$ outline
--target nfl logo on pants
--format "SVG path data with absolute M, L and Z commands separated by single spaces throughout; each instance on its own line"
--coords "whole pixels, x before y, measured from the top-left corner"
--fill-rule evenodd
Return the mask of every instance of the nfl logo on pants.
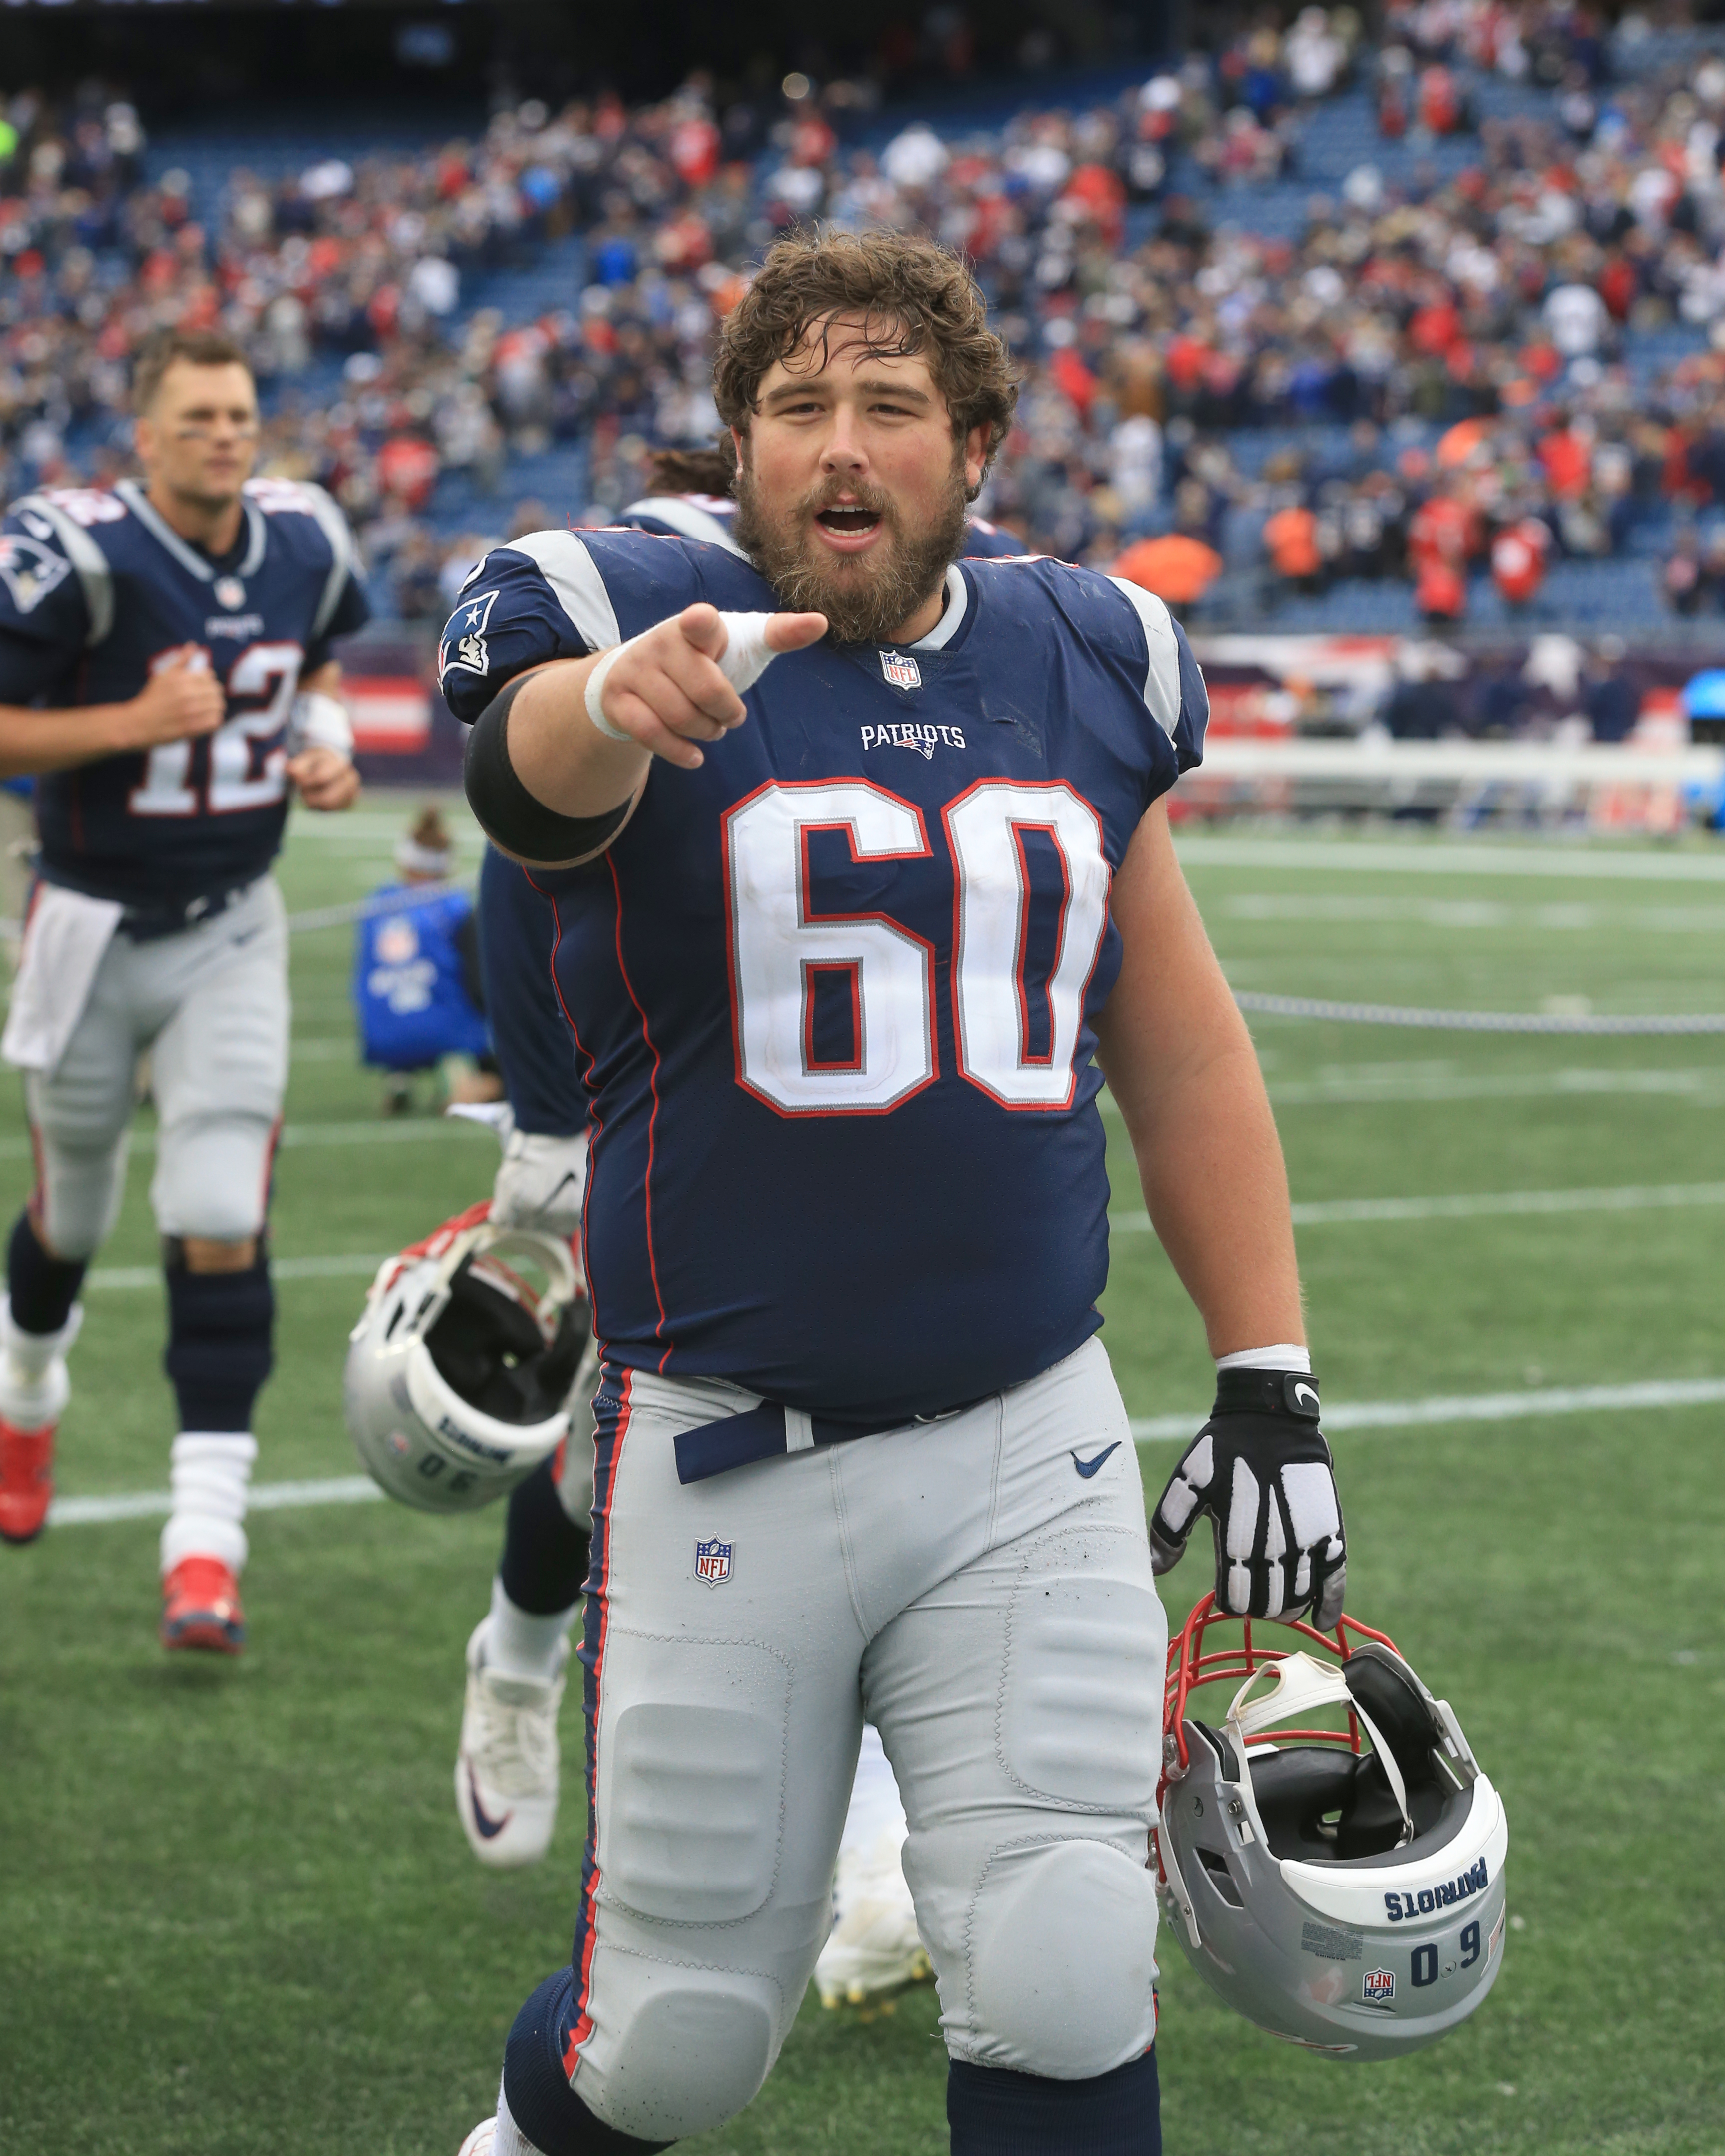
M 714 1538 L 696 1543 L 695 1567 L 696 1578 L 711 1586 L 717 1586 L 730 1577 L 733 1545 L 730 1543 Z

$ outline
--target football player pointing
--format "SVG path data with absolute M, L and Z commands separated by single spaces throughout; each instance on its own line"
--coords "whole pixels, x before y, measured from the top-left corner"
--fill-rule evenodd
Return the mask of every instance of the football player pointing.
M 1342 1527 L 1305 1351 L 1285 1174 L 1252 1049 L 1178 873 L 1159 798 L 1200 754 L 1208 705 L 1196 666 L 1161 602 L 1094 573 L 1045 561 L 960 561 L 966 516 L 1014 406 L 1008 361 L 963 264 L 935 244 L 879 234 L 781 242 L 724 326 L 715 394 L 737 440 L 741 560 L 722 547 L 639 532 L 537 533 L 491 554 L 471 581 L 444 685 L 473 728 L 467 786 L 480 822 L 556 896 L 556 975 L 594 1109 L 585 1235 L 603 1363 L 584 1646 L 591 1821 L 573 1956 L 523 2008 L 507 2044 L 498 2107 L 469 2148 L 557 2156 L 656 2148 L 718 2125 L 752 2098 L 783 2041 L 827 1929 L 829 1887 L 864 1712 L 877 1723 L 909 1815 L 904 1865 L 941 1991 L 953 2149 L 1143 2156 L 1159 2148 L 1150 1826 L 1155 1810 L 1166 1626 L 1152 1577 L 1209 1511 L 1226 1606 L 1286 1609 L 1339 1599 Z M 1101 1067 L 1122 1106 L 1152 1213 L 1222 1363 L 1216 1413 L 1161 1501 L 1153 1559 L 1130 1428 L 1096 1332 L 1107 1254 Z
M 160 1127 L 151 1199 L 163 1243 L 170 1320 L 166 1366 L 178 1399 L 172 1511 L 162 1542 L 165 1643 L 235 1651 L 244 1637 L 239 1594 L 254 1400 L 270 1368 L 273 1306 L 264 1234 L 272 1151 L 286 1075 L 288 1012 L 285 924 L 269 866 L 281 842 L 290 786 L 311 808 L 343 809 L 359 788 L 331 644 L 368 614 L 341 515 L 318 488 L 250 478 L 259 431 L 254 384 L 240 352 L 219 336 L 173 333 L 141 356 L 135 379 L 136 446 L 146 484 L 32 495 L 14 504 L 0 528 L 0 773 L 39 774 L 40 867 L 3 1053 L 26 1071 L 39 1183 L 12 1233 L 0 1327 L 0 1537 L 22 1543 L 40 1531 L 49 1510 L 54 1430 L 70 1391 L 64 1358 L 80 1322 L 78 1287 L 120 1206 L 138 1054 L 148 1047 Z

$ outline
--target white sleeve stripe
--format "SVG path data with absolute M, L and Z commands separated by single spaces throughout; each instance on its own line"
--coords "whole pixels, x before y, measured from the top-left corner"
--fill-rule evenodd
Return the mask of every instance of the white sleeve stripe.
M 111 570 L 104 552 L 82 527 L 43 496 L 32 495 L 13 504 L 15 511 L 31 511 L 49 522 L 80 579 L 85 600 L 90 624 L 85 643 L 93 647 L 104 640 L 111 629 L 115 613 Z
M 746 559 L 723 521 L 680 496 L 649 496 L 629 505 L 621 514 L 625 519 L 645 516 L 666 525 L 691 542 L 717 546 L 733 556 Z
M 1128 600 L 1137 614 L 1144 634 L 1149 657 L 1143 696 L 1147 706 L 1170 738 L 1173 737 L 1182 710 L 1178 649 L 1168 608 L 1163 600 L 1127 579 L 1111 576 L 1108 580 Z
M 314 639 L 321 635 L 335 612 L 347 579 L 354 571 L 354 556 L 351 534 L 345 518 L 338 506 L 322 488 L 308 483 L 304 486 L 314 516 L 331 549 L 331 567 L 313 620 L 311 635 Z
M 574 534 L 564 531 L 542 531 L 510 541 L 504 551 L 525 555 L 540 568 L 566 615 L 590 651 L 607 650 L 622 641 L 619 624 L 602 577 L 588 548 Z

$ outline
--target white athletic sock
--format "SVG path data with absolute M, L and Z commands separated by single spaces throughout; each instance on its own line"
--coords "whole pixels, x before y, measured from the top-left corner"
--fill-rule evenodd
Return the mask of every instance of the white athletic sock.
M 490 1613 L 485 1641 L 484 1666 L 497 1674 L 536 1682 L 550 1682 L 557 1675 L 561 1647 L 579 1604 L 548 1615 L 537 1615 L 522 1610 L 508 1598 L 500 1577 L 493 1580 Z
M 244 1528 L 249 1476 L 257 1455 L 256 1440 L 248 1432 L 186 1433 L 175 1438 L 171 1454 L 171 1484 L 174 1508 L 162 1533 L 160 1563 L 164 1576 L 187 1556 L 218 1558 L 238 1575 L 245 1563 L 249 1545 Z
M 84 1312 L 81 1303 L 74 1303 L 65 1323 L 54 1332 L 40 1334 L 25 1331 L 13 1317 L 8 1295 L 3 1301 L 3 1315 L 0 1315 L 0 1341 L 3 1341 L 5 1358 L 17 1382 L 26 1386 L 38 1383 L 56 1358 L 65 1353 L 70 1348 L 81 1326 Z
M 494 2156 L 540 2156 L 540 2152 L 516 2124 L 509 2111 L 501 2081 L 495 2116 L 495 2131 L 492 2146 Z

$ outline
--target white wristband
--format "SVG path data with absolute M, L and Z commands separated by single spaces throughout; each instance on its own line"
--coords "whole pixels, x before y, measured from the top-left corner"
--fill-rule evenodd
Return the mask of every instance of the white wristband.
M 1245 1369 L 1286 1371 L 1311 1374 L 1310 1353 L 1303 1344 L 1283 1342 L 1250 1350 L 1237 1351 L 1216 1359 L 1216 1370 Z
M 634 737 L 618 728 L 605 716 L 603 706 L 603 686 L 612 665 L 628 646 L 626 643 L 614 647 L 603 654 L 589 675 L 586 685 L 584 700 L 587 714 L 594 728 L 608 738 L 619 742 L 635 744 Z
M 327 747 L 350 758 L 354 747 L 351 716 L 345 703 L 325 691 L 307 690 L 297 696 L 291 711 L 289 733 L 290 751 L 294 753 L 312 746 Z
M 774 618 L 769 613 L 721 612 L 719 616 L 726 631 L 726 649 L 716 663 L 727 681 L 742 696 L 757 681 L 778 654 L 767 644 L 766 626 Z M 605 715 L 603 701 L 603 684 L 614 661 L 639 639 L 631 639 L 604 653 L 588 678 L 584 699 L 587 714 L 594 728 L 608 738 L 620 742 L 634 742 L 635 737 L 615 726 Z

